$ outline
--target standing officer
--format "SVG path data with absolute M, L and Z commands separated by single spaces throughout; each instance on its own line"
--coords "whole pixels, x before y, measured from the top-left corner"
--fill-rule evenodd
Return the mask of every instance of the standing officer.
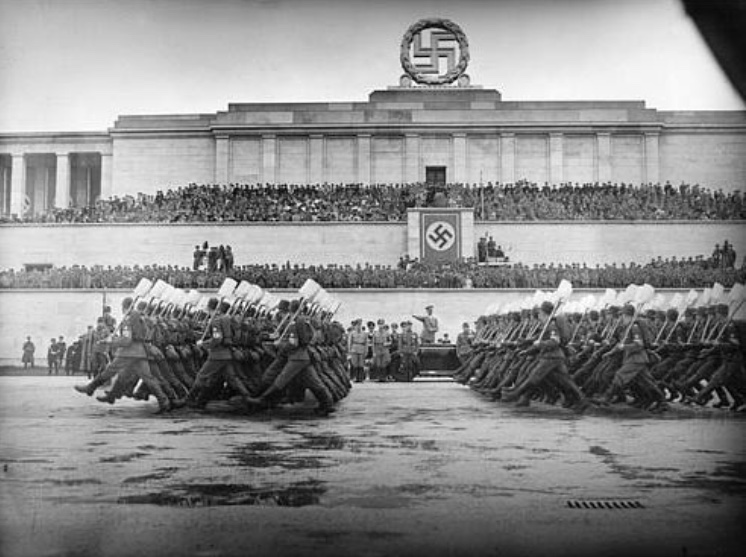
M 399 375 L 404 381 L 411 382 L 418 372 L 419 364 L 418 356 L 419 348 L 419 340 L 416 333 L 412 332 L 412 322 L 407 320 L 401 323 L 402 328 L 402 332 L 399 337 L 399 351 L 401 359 L 399 370 Z
M 472 351 L 473 334 L 468 323 L 463 323 L 462 328 L 462 332 L 457 336 L 456 349 L 457 357 L 462 364 L 470 358 Z
M 56 349 L 58 361 L 56 365 L 56 370 L 59 370 L 59 367 L 62 366 L 63 362 L 66 358 L 67 346 L 63 336 L 60 336 L 58 340 Z
M 390 363 L 390 349 L 391 341 L 384 319 L 378 319 L 377 323 L 378 329 L 373 333 L 372 340 L 372 350 L 371 379 L 381 382 L 386 380 L 388 366 Z
M 48 370 L 48 375 L 52 375 L 53 369 L 56 375 L 59 368 L 59 359 L 57 351 L 57 344 L 56 339 L 52 338 L 49 345 L 47 354 Z
M 30 336 L 28 336 L 22 347 L 23 354 L 22 355 L 22 361 L 25 370 L 30 363 L 31 368 L 34 368 L 34 358 L 35 346 L 32 341 Z
M 429 305 L 425 307 L 428 315 L 422 316 L 413 315 L 413 317 L 423 323 L 423 329 L 420 338 L 422 344 L 431 344 L 435 343 L 436 334 L 439 329 L 438 319 L 433 314 L 434 305 Z
M 358 318 L 352 324 L 353 328 L 348 337 L 348 352 L 350 363 L 352 380 L 357 383 L 363 382 L 365 378 L 364 364 L 368 349 L 368 334 L 362 328 L 362 319 Z

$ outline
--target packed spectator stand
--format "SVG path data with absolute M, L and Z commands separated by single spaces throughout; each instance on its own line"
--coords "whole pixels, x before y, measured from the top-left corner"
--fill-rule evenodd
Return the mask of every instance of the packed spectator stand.
M 310 278 L 327 288 L 474 288 L 552 288 L 563 279 L 569 280 L 579 288 L 619 288 L 631 284 L 647 283 L 658 288 L 700 288 L 718 282 L 727 287 L 746 280 L 746 268 L 734 266 L 735 255 L 727 261 L 722 257 L 657 258 L 645 264 L 626 263 L 589 266 L 580 263 L 531 265 L 513 264 L 496 267 L 485 267 L 471 259 L 453 264 L 430 264 L 402 257 L 397 267 L 381 265 L 318 265 L 264 264 L 238 265 L 229 270 L 196 270 L 175 265 L 113 266 L 72 266 L 29 271 L 12 269 L 0 271 L 0 289 L 132 289 L 142 277 L 154 280 L 161 279 L 179 288 L 209 289 L 218 287 L 227 276 L 239 281 L 244 280 L 268 289 L 296 289 Z
M 673 185 L 669 183 L 632 185 L 623 183 L 565 183 L 553 185 L 520 181 L 515 183 L 455 184 L 432 186 L 422 183 L 386 184 L 325 184 L 304 185 L 282 184 L 194 184 L 158 192 L 154 195 L 139 194 L 100 200 L 91 206 L 53 209 L 45 213 L 5 217 L 0 222 L 58 223 L 239 222 L 346 222 L 405 221 L 408 208 L 435 206 L 474 207 L 476 220 L 483 221 L 593 220 L 737 220 L 746 218 L 746 205 L 741 191 L 726 192 L 690 184 Z

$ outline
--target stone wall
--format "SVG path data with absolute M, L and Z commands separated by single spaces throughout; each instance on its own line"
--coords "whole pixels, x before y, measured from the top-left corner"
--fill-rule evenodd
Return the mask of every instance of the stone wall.
M 669 181 L 675 185 L 682 182 L 697 183 L 707 186 L 723 187 L 725 191 L 737 189 L 743 193 L 746 189 L 746 134 L 722 131 L 706 133 L 669 132 L 660 136 L 661 181 Z
M 113 194 L 120 196 L 127 194 L 135 195 L 140 192 L 153 194 L 159 189 L 166 189 L 185 185 L 189 183 L 213 183 L 215 179 L 216 142 L 212 136 L 178 136 L 115 137 L 113 141 L 114 156 L 113 161 Z
M 28 335 L 35 344 L 38 365 L 46 366 L 46 352 L 50 339 L 63 335 L 68 344 L 86 330 L 87 324 L 93 324 L 101 312 L 104 296 L 102 291 L 67 291 L 41 290 L 37 291 L 0 291 L 0 314 L 4 317 L 0 322 L 0 365 L 19 365 L 22 345 Z M 464 321 L 472 322 L 490 305 L 497 302 L 503 304 L 531 295 L 534 291 L 478 290 L 341 290 L 332 292 L 344 303 L 336 317 L 347 326 L 355 317 L 373 321 L 380 317 L 390 322 L 399 322 L 416 314 L 422 315 L 426 304 L 435 304 L 434 314 L 439 318 L 441 331 L 454 340 Z M 114 307 L 114 315 L 119 320 L 121 316 L 120 307 L 121 301 L 129 292 L 106 292 L 106 302 Z M 582 297 L 589 293 L 599 294 L 603 291 L 579 290 L 573 296 Z M 661 291 L 667 301 L 677 291 Z M 422 331 L 420 325 L 414 319 L 416 332 Z
M 0 225 L 0 269 L 21 267 L 27 263 L 50 263 L 56 266 L 85 265 L 143 265 L 155 263 L 191 266 L 193 247 L 206 241 L 211 245 L 232 245 L 237 265 L 255 263 L 355 264 L 364 263 L 394 265 L 408 249 L 406 223 L 250 223 L 246 224 L 196 225 L 175 224 L 169 225 Z M 697 222 L 621 223 L 575 222 L 475 223 L 475 239 L 489 233 L 513 261 L 529 264 L 555 262 L 561 263 L 584 262 L 591 266 L 597 263 L 647 262 L 654 257 L 711 255 L 715 244 L 727 239 L 734 245 L 740 263 L 746 252 L 746 223 L 740 222 Z

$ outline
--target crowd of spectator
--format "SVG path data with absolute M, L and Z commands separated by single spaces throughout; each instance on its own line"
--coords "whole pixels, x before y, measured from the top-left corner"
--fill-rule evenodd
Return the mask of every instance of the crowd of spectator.
M 647 283 L 660 288 L 702 288 L 718 282 L 727 287 L 746 280 L 746 267 L 725 266 L 709 258 L 700 256 L 685 258 L 657 258 L 645 264 L 627 263 L 589 266 L 585 264 L 508 264 L 500 266 L 483 266 L 472 259 L 452 264 L 430 264 L 403 258 L 397 266 L 375 265 L 295 265 L 259 264 L 235 266 L 231 271 L 211 271 L 171 265 L 119 266 L 72 266 L 29 271 L 12 269 L 0 271 L 0 288 L 40 289 L 132 289 L 142 277 L 152 280 L 161 279 L 178 288 L 193 289 L 218 288 L 227 275 L 238 281 L 245 280 L 268 289 L 298 289 L 309 277 L 326 288 L 554 288 L 563 279 L 569 280 L 578 288 L 623 288 L 632 283 L 638 284 Z
M 565 183 L 553 185 L 520 181 L 514 184 L 450 184 L 443 186 L 429 186 L 423 183 L 391 184 L 327 184 L 303 185 L 281 184 L 192 184 L 148 195 L 140 193 L 98 201 L 90 206 L 50 210 L 46 213 L 3 218 L 4 222 L 96 223 L 198 222 L 404 221 L 408 208 L 433 206 L 474 207 L 476 219 L 486 221 L 584 220 L 729 220 L 746 218 L 746 207 L 741 191 L 725 192 L 690 184 L 673 185 L 669 183 L 633 185 L 622 183 Z

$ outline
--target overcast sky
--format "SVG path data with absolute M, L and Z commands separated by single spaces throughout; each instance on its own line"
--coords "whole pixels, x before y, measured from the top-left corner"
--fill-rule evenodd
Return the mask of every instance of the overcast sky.
M 409 25 L 424 17 L 448 17 L 460 25 L 469 39 L 471 59 L 468 69 L 473 84 L 500 90 L 505 100 L 645 100 L 649 107 L 665 110 L 741 110 L 745 108 L 677 0 L 94 0 L 0 0 L 0 132 L 106 130 L 120 114 L 198 113 L 224 110 L 229 102 L 365 101 L 371 91 L 399 83 L 399 44 Z

